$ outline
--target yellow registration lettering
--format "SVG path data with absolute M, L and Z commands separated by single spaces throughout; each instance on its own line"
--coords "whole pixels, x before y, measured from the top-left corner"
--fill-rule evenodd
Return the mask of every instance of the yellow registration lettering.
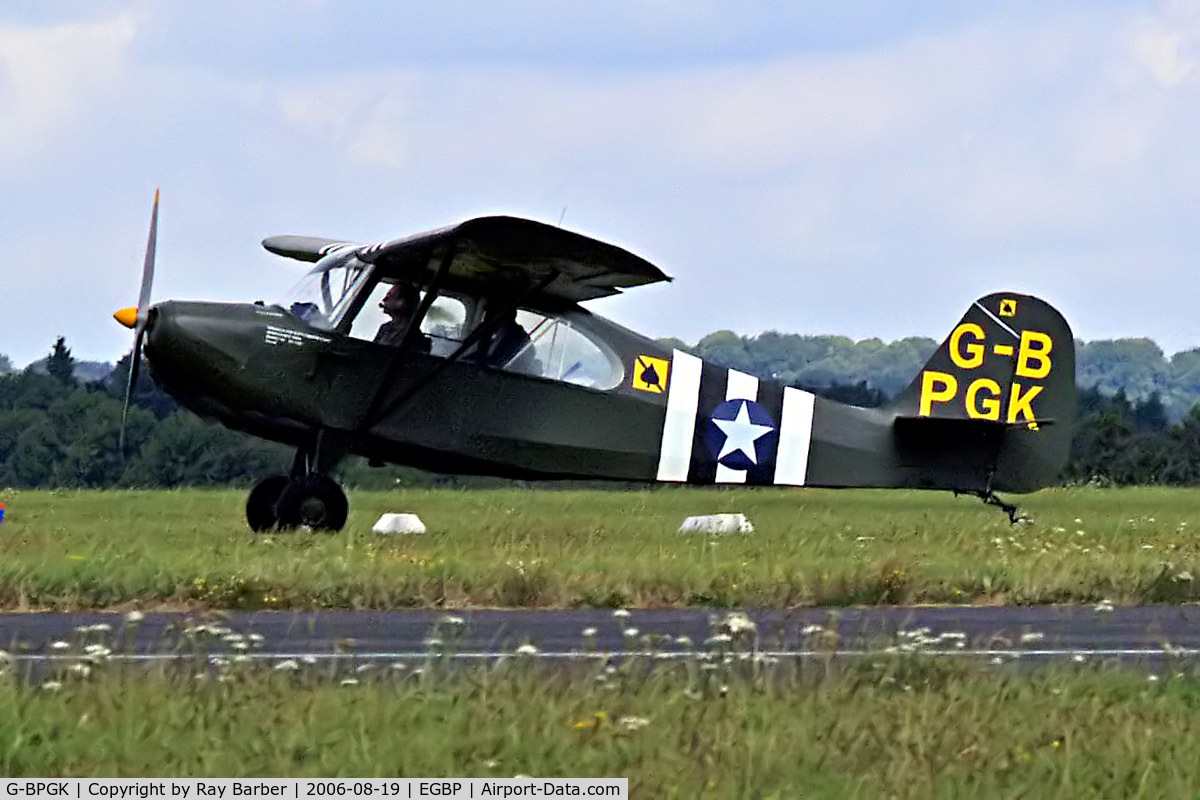
M 972 323 L 962 323 L 953 330 L 949 341 L 951 358 L 955 365 L 963 369 L 974 369 L 979 367 L 983 364 L 985 348 L 982 343 L 985 337 L 983 329 L 979 325 Z M 962 340 L 969 335 L 975 340 L 964 344 Z
M 998 420 L 1000 415 L 1000 404 L 1001 388 L 996 381 L 986 378 L 982 378 L 972 382 L 967 389 L 965 397 L 966 409 L 969 417 L 977 419 Z M 989 396 L 979 398 L 980 392 L 986 392 Z
M 922 383 L 919 404 L 919 416 L 929 416 L 933 403 L 938 402 L 944 403 L 950 401 L 956 395 L 958 386 L 956 378 L 950 374 L 934 371 L 927 371 L 922 374 Z
M 1018 415 L 1031 422 L 1036 419 L 1031 404 L 1034 398 L 1040 394 L 1044 387 L 1039 385 L 1031 387 L 1028 391 L 1023 394 L 1021 384 L 1013 382 L 1007 417 L 1007 422 L 1013 423 L 1018 421 Z
M 1041 332 L 1030 330 L 1026 330 L 1022 332 L 1019 348 L 1016 369 L 1016 375 L 1020 377 L 1038 379 L 1044 378 L 1050 373 L 1052 366 L 1050 355 L 1053 346 L 1053 342 L 1050 336 Z

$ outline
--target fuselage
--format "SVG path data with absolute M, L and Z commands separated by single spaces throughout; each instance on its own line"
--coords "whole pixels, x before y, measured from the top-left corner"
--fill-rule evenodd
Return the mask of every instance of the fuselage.
M 894 439 L 894 412 L 843 405 L 674 351 L 577 306 L 557 315 L 599 345 L 621 368 L 620 382 L 606 390 L 461 360 L 446 364 L 443 357 L 397 349 L 310 326 L 279 306 L 175 302 L 156 305 L 145 348 L 156 381 L 185 406 L 228 427 L 292 445 L 302 445 L 322 431 L 348 453 L 437 471 L 528 478 L 575 478 L 657 482 L 981 489 L 987 479 L 985 463 L 972 466 L 967 451 L 944 475 L 920 457 L 907 464 Z M 366 418 L 393 358 L 400 368 L 376 405 L 388 412 L 376 419 Z

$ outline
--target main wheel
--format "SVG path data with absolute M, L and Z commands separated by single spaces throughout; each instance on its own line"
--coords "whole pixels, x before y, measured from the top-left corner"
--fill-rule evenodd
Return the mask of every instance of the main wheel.
M 294 479 L 287 483 L 277 503 L 278 525 L 283 528 L 306 526 L 316 530 L 340 530 L 345 524 L 348 514 L 348 501 L 340 486 L 328 476 L 314 473 Z
M 256 532 L 268 531 L 276 527 L 279 521 L 277 509 L 277 504 L 289 482 L 288 477 L 281 475 L 275 475 L 266 478 L 257 483 L 250 492 L 246 503 L 246 515 L 250 528 Z

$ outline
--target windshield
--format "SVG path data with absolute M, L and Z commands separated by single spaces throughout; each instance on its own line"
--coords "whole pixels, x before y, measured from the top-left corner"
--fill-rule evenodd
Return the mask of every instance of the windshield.
M 311 326 L 326 330 L 335 328 L 350 307 L 355 297 L 368 278 L 372 267 L 359 260 L 354 252 L 336 251 L 321 258 L 312 271 L 279 300 L 278 304 Z

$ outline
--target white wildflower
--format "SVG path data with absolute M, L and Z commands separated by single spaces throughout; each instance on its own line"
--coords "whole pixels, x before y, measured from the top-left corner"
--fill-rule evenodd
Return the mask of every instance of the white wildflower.
M 728 614 L 724 622 L 724 628 L 731 634 L 735 636 L 756 631 L 756 625 L 746 614 L 738 612 Z
M 51 643 L 51 648 L 56 651 L 64 651 L 70 649 L 70 643 L 66 641 L 58 640 Z
M 63 684 L 59 681 L 51 680 L 52 681 L 47 681 L 40 685 L 42 690 L 49 691 L 57 691 L 61 689 Z
M 275 664 L 273 668 L 279 671 L 295 671 L 300 669 L 299 663 L 294 659 L 286 659 Z
M 1028 632 L 1021 635 L 1021 643 L 1031 643 L 1040 641 L 1044 639 L 1044 634 L 1040 632 Z
M 650 720 L 644 717 L 628 716 L 623 716 L 618 721 L 618 725 L 628 731 L 635 731 L 647 726 L 650 724 Z
M 345 678 L 340 683 L 341 686 L 355 686 L 359 684 L 359 680 L 356 678 Z
M 623 635 L 628 638 L 633 638 L 637 636 L 639 632 L 639 629 L 632 627 L 624 629 Z
M 516 655 L 529 656 L 535 655 L 539 652 L 536 646 L 527 643 L 520 646 L 516 649 Z

